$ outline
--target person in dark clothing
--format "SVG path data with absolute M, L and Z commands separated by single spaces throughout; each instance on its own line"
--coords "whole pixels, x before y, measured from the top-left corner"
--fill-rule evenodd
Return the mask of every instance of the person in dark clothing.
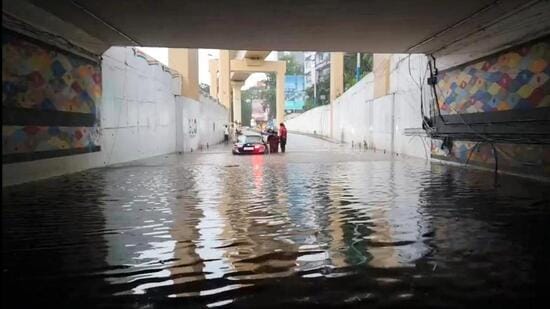
M 280 127 L 279 132 L 280 142 L 281 150 L 284 154 L 286 148 L 287 136 L 287 131 L 285 126 L 284 123 L 280 123 Z
M 274 130 L 270 129 L 268 129 L 265 134 L 267 135 L 267 142 L 269 146 L 270 153 L 277 153 L 278 151 L 278 143 L 277 134 Z

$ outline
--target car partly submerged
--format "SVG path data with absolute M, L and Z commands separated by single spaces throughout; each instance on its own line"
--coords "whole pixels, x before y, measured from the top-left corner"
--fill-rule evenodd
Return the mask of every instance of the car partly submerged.
M 233 154 L 264 154 L 268 153 L 268 148 L 262 136 L 258 134 L 252 134 L 248 133 L 244 134 L 238 136 L 237 141 L 233 146 L 232 150 Z

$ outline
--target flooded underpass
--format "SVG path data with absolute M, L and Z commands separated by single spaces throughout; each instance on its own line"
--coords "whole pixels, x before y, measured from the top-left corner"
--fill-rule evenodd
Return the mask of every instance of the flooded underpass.
M 30 304 L 59 307 L 141 308 L 174 307 L 321 307 L 325 306 L 376 307 L 464 307 L 474 305 L 485 307 L 526 307 L 548 302 L 545 285 L 549 277 L 550 245 L 548 226 L 550 215 L 549 184 L 501 175 L 495 185 L 492 173 L 441 165 L 417 159 L 394 157 L 379 152 L 351 150 L 349 145 L 342 146 L 303 136 L 290 135 L 287 153 L 261 156 L 233 156 L 228 148 L 218 147 L 205 152 L 162 156 L 101 169 L 97 169 L 3 189 L 2 212 L 3 303 L 25 308 Z

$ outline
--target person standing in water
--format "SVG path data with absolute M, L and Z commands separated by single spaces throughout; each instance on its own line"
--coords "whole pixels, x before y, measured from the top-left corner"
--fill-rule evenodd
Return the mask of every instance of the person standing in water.
M 224 143 L 227 144 L 228 144 L 229 140 L 229 129 L 227 125 L 225 125 L 224 132 Z
M 285 151 L 287 139 L 287 131 L 285 126 L 284 123 L 280 123 L 279 135 L 280 141 L 281 150 L 284 154 Z

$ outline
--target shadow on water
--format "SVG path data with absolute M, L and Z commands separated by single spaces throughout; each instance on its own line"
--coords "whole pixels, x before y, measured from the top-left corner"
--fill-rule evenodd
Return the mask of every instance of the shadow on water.
M 103 235 L 116 232 L 105 229 L 105 218 L 102 212 L 102 205 L 113 198 L 104 193 L 106 183 L 103 172 L 95 171 L 64 177 L 59 177 L 51 181 L 43 181 L 2 190 L 2 295 L 2 302 L 6 309 L 18 303 L 23 308 L 28 301 L 43 304 L 51 302 L 57 306 L 63 307 L 71 305 L 85 305 L 88 299 L 95 297 L 105 284 L 103 278 L 94 274 L 118 268 L 104 262 L 109 249 Z
M 19 303 L 23 308 L 27 303 L 54 304 L 58 307 L 212 307 L 225 305 L 235 307 L 317 307 L 322 306 L 459 307 L 481 304 L 486 307 L 523 306 L 545 299 L 543 287 L 548 274 L 549 246 L 546 230 L 550 217 L 549 202 L 544 184 L 503 176 L 496 189 L 489 174 L 411 160 L 372 159 L 368 154 L 355 155 L 346 161 L 343 154 L 318 152 L 307 157 L 304 153 L 270 156 L 233 157 L 224 153 L 152 158 L 130 166 L 95 170 L 3 190 L 3 290 L 5 303 Z

